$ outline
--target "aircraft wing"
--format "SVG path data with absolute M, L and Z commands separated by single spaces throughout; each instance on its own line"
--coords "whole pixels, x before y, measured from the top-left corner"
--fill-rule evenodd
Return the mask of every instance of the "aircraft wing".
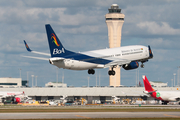
M 46 53 L 39 52 L 31 50 L 29 46 L 27 44 L 25 40 L 24 41 L 25 46 L 27 50 L 28 51 L 34 53 L 43 55 L 50 56 L 50 54 Z
M 116 60 L 118 59 L 114 60 L 114 61 L 109 63 L 105 65 L 105 68 L 115 66 L 121 66 L 127 64 L 128 64 L 132 61 L 124 59 L 120 59 Z
M 168 98 L 168 100 L 173 101 L 180 101 L 180 97 L 176 96 L 178 97 L 174 97 Z

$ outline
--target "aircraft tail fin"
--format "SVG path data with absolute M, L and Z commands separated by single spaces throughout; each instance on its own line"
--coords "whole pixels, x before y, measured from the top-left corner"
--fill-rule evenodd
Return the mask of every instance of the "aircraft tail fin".
M 152 92 L 150 91 L 155 91 L 152 87 L 147 78 L 144 74 L 142 77 L 143 79 L 145 90 L 145 91 Z
M 59 39 L 56 35 L 50 24 L 47 24 L 45 25 L 46 29 L 47 35 L 49 46 L 50 51 L 51 55 L 51 57 L 62 57 L 75 53 L 68 50 L 66 50 L 62 44 Z

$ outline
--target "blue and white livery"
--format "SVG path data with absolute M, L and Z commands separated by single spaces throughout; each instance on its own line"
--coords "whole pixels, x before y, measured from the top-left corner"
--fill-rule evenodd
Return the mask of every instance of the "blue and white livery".
M 119 66 L 124 68 L 125 70 L 129 70 L 138 68 L 139 67 L 139 63 L 137 62 L 142 62 L 141 67 L 144 67 L 144 62 L 148 61 L 148 59 L 154 58 L 149 45 L 148 47 L 140 45 L 126 46 L 122 47 L 105 49 L 96 50 L 84 52 L 75 52 L 65 49 L 65 48 L 62 44 L 49 24 L 48 24 L 44 26 L 46 27 L 46 29 L 49 46 L 50 51 L 50 55 L 45 53 L 38 52 L 31 50 L 25 41 L 24 42 L 26 47 L 29 52 L 31 52 L 39 54 L 51 56 L 49 59 L 45 58 L 36 57 L 28 56 L 23 56 L 26 57 L 44 60 L 49 60 L 50 64 L 57 66 L 59 68 L 69 69 L 74 70 L 88 70 L 89 75 L 90 74 L 94 74 L 96 68 L 105 68 L 110 67 L 112 68 L 108 72 L 109 75 L 115 75 L 115 71 L 112 69 Z

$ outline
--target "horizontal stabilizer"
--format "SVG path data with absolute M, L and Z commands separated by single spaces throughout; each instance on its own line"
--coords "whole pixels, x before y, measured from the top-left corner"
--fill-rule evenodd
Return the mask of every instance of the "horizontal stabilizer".
M 155 92 L 157 91 L 153 91 L 147 92 L 149 91 L 142 91 L 146 94 L 151 94 Z
M 47 53 L 45 53 L 34 51 L 30 51 L 33 53 L 44 55 L 49 56 L 50 58 L 51 55 Z
M 35 59 L 44 60 L 48 61 L 50 59 L 48 58 L 37 57 L 29 56 L 23 56 L 21 57 L 31 58 Z

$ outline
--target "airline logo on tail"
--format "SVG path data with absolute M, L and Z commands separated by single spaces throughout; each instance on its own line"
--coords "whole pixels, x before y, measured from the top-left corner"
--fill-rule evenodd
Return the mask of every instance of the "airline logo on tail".
M 59 47 L 60 45 L 58 42 L 54 33 L 52 33 L 51 36 L 51 38 L 56 45 L 57 46 Z
M 156 97 L 160 97 L 160 93 L 158 91 L 156 94 Z
M 26 47 L 28 50 L 29 47 L 26 43 Z
M 60 50 L 56 48 L 53 50 L 53 54 L 58 54 L 65 53 L 65 51 L 63 47 L 62 50 Z

